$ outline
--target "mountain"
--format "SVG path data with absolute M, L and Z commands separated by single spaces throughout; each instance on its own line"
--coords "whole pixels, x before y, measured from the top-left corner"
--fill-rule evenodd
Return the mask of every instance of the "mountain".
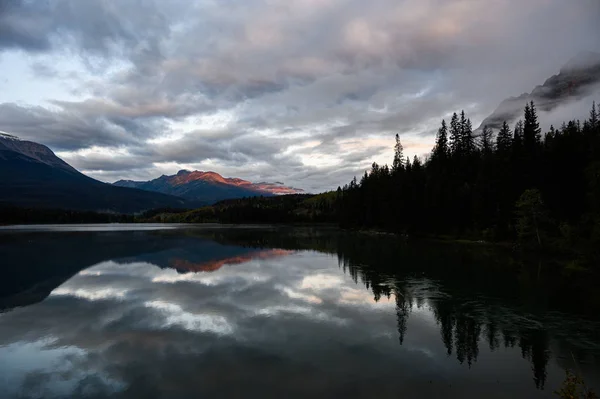
M 0 132 L 0 157 L 1 159 L 8 154 L 2 152 L 8 151 L 18 153 L 30 159 L 58 169 L 61 169 L 68 172 L 77 173 L 75 169 L 59 158 L 47 147 L 34 142 L 24 141 L 15 136 L 10 135 L 6 133 Z
M 222 200 L 256 196 L 267 196 L 300 193 L 302 190 L 284 186 L 282 183 L 253 183 L 237 178 L 226 178 L 215 172 L 190 171 L 182 170 L 175 175 L 168 176 L 164 175 L 151 181 L 141 181 L 121 180 L 114 183 L 115 186 L 134 188 L 178 196 L 190 200 L 194 200 L 209 204 Z
M 531 93 L 524 93 L 517 97 L 511 97 L 503 101 L 493 113 L 484 120 L 478 129 L 482 129 L 485 125 L 498 130 L 504 121 L 512 123 L 520 118 L 526 103 L 534 101 L 538 110 L 549 112 L 558 106 L 584 97 L 595 89 L 600 91 L 600 54 L 592 52 L 581 52 L 561 68 L 560 72 L 546 80 L 543 85 L 537 85 Z
M 118 187 L 95 180 L 82 174 L 57 156 L 47 147 L 41 144 L 23 140 L 11 135 L 0 133 L 0 203 L 9 204 L 24 207 L 35 207 L 132 213 L 155 208 L 173 208 L 192 207 L 196 205 L 177 197 L 130 188 Z

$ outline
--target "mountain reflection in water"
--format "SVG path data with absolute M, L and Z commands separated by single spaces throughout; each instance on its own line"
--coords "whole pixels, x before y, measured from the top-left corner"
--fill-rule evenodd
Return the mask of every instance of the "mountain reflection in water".
M 173 259 L 169 262 L 171 267 L 181 272 L 213 272 L 218 270 L 225 265 L 241 264 L 256 259 L 266 259 L 289 255 L 294 251 L 277 249 L 265 249 L 245 255 L 241 255 L 227 258 L 195 263 L 184 259 Z
M 561 293 L 568 281 L 540 271 L 538 266 L 515 265 L 508 255 L 493 249 L 433 244 L 406 243 L 392 238 L 372 237 L 315 229 L 224 229 L 220 228 L 127 233 L 26 234 L 0 238 L 0 247 L 13 276 L 30 262 L 41 269 L 44 257 L 52 264 L 61 262 L 73 276 L 49 289 L 50 295 L 39 303 L 8 310 L 0 317 L 0 397 L 178 397 L 400 397 L 551 397 L 564 376 L 564 368 L 578 368 L 592 387 L 598 388 L 600 342 L 597 320 L 564 311 L 584 307 L 580 301 L 592 301 L 582 290 L 580 298 L 565 298 Z M 32 242 L 49 252 L 36 255 L 25 251 Z M 35 286 L 35 280 L 18 280 Z M 6 279 L 0 288 L 11 286 Z

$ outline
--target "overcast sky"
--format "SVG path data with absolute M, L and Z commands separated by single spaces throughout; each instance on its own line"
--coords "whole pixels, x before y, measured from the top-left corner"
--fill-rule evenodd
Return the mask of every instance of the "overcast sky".
M 146 180 L 185 169 L 213 170 L 224 175 L 258 181 L 279 181 L 314 192 L 341 186 L 374 162 L 391 163 L 394 134 L 399 133 L 408 155 L 429 153 L 439 121 L 456 110 L 465 109 L 476 125 L 506 97 L 531 91 L 580 51 L 600 51 L 600 0 L 321 0 L 106 0 L 0 0 L 0 130 L 47 145 L 73 166 L 99 180 L 135 179 Z

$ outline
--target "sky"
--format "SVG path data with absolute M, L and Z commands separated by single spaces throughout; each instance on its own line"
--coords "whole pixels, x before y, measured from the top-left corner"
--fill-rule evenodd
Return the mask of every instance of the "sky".
M 395 133 L 399 134 L 408 156 L 425 156 L 430 152 L 440 120 L 463 108 L 476 126 L 506 98 L 528 92 L 543 82 L 580 51 L 600 51 L 600 2 L 596 0 L 235 0 L 119 0 L 0 0 L 0 130 L 49 146 L 59 156 L 89 176 L 109 183 L 120 179 L 147 180 L 183 169 L 211 170 L 228 177 L 238 177 L 254 181 L 280 182 L 312 192 L 334 189 L 360 174 L 374 162 L 391 163 Z M 567 108 L 571 114 L 582 113 L 592 105 L 584 103 Z

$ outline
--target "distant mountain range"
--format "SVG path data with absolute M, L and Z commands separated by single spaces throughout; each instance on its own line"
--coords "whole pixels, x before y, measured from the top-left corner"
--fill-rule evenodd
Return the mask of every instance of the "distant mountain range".
M 129 188 L 118 187 L 95 180 L 82 174 L 54 154 L 48 147 L 34 142 L 21 140 L 11 135 L 0 133 L 0 204 L 7 204 L 25 207 L 35 207 L 131 213 L 157 208 L 193 208 L 196 204 L 178 197 Z
M 195 208 L 222 200 L 262 195 L 266 196 L 297 193 L 303 190 L 287 187 L 280 183 L 255 183 L 235 178 L 224 178 L 216 172 L 180 171 L 177 175 L 165 176 L 146 182 L 122 180 L 112 184 L 103 183 L 84 175 L 58 157 L 47 147 L 38 143 L 23 140 L 0 131 L 0 205 L 4 204 L 25 207 L 34 207 L 126 213 L 134 213 L 157 208 Z
M 220 200 L 257 196 L 259 195 L 266 196 L 285 194 L 294 194 L 303 192 L 303 190 L 285 186 L 281 183 L 253 183 L 237 178 L 226 178 L 215 172 L 210 171 L 206 172 L 181 170 L 175 175 L 168 176 L 164 175 L 151 181 L 141 181 L 121 180 L 114 183 L 115 186 L 135 188 L 177 196 L 190 200 L 200 201 L 207 204 L 211 204 Z
M 517 97 L 511 97 L 503 101 L 493 113 L 484 120 L 478 129 L 482 129 L 486 125 L 494 129 L 499 129 L 504 121 L 512 124 L 522 117 L 524 106 L 529 102 L 533 100 L 539 110 L 548 112 L 570 101 L 582 98 L 588 95 L 594 90 L 600 91 L 600 54 L 592 52 L 582 52 L 573 58 L 561 68 L 559 74 L 553 76 L 546 80 L 543 85 L 537 85 L 531 93 L 524 93 Z

